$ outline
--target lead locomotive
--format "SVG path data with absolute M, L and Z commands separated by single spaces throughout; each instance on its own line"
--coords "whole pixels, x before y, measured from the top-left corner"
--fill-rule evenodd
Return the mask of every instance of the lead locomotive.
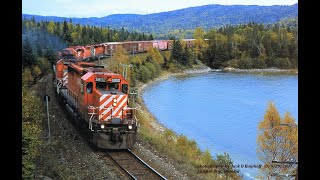
M 63 101 L 67 109 L 78 123 L 85 125 L 92 134 L 92 141 L 98 148 L 109 149 L 124 149 L 131 148 L 134 144 L 136 140 L 137 126 L 137 120 L 135 114 L 136 109 L 129 107 L 128 102 L 129 85 L 125 78 L 120 75 L 103 68 L 102 66 L 96 66 L 92 63 L 79 61 L 68 56 L 67 58 L 60 57 L 61 59 L 55 63 L 54 68 L 55 75 L 54 82 L 57 94 Z

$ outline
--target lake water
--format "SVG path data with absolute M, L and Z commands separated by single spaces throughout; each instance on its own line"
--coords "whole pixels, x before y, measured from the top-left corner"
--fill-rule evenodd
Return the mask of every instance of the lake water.
M 143 94 L 143 98 L 147 107 L 160 123 L 180 134 L 184 134 L 190 138 L 195 139 L 202 151 L 208 148 L 213 156 L 225 152 L 229 153 L 235 165 L 248 164 L 252 165 L 256 164 L 260 164 L 256 152 L 257 147 L 256 143 L 259 121 L 263 119 L 268 102 L 274 102 L 282 116 L 288 110 L 297 122 L 298 118 L 298 77 L 294 75 L 274 75 L 244 74 L 215 72 L 210 73 L 171 78 L 167 80 L 148 86 Z M 240 170 L 243 174 L 245 179 L 254 179 L 258 169 L 240 168 Z

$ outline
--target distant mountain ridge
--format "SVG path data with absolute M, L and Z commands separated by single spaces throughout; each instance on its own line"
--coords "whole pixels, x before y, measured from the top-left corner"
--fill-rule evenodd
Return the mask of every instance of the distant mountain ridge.
M 245 24 L 251 22 L 262 23 L 266 24 L 275 23 L 283 19 L 296 18 L 298 17 L 298 4 L 292 5 L 278 5 L 268 6 L 246 5 L 208 5 L 193 7 L 171 11 L 144 15 L 134 14 L 115 14 L 99 18 L 95 17 L 85 18 L 71 18 L 74 23 L 78 23 L 84 25 L 91 25 L 104 27 L 108 27 L 109 24 L 111 28 L 119 28 L 123 27 L 129 30 L 136 30 L 149 33 L 166 33 L 174 29 L 192 29 L 201 26 L 205 29 L 227 25 Z M 31 19 L 33 16 L 37 22 L 43 20 L 48 21 L 62 21 L 65 19 L 69 20 L 70 18 L 51 16 L 45 16 L 22 14 L 22 18 Z

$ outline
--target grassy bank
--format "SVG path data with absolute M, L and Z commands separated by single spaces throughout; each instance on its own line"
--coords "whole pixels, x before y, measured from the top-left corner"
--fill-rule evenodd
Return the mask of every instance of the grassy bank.
M 183 135 L 179 135 L 169 129 L 158 123 L 155 117 L 149 112 L 141 98 L 137 99 L 140 108 L 137 112 L 137 117 L 141 126 L 138 135 L 139 139 L 149 144 L 157 150 L 160 154 L 176 163 L 187 173 L 189 177 L 199 179 L 242 179 L 237 173 L 232 172 L 232 162 L 228 154 L 212 156 L 209 150 L 201 151 L 196 142 Z M 190 69 L 181 73 L 170 73 L 164 70 L 159 77 L 149 83 L 141 84 L 139 90 L 140 98 L 143 91 L 147 86 L 156 82 L 161 81 L 173 76 L 206 72 L 210 71 L 206 66 L 200 65 L 191 70 Z M 202 168 L 206 166 L 212 166 L 209 168 Z

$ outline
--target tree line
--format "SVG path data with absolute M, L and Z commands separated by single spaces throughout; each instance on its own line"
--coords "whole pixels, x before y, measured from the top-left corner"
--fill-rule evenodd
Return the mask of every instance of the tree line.
M 266 25 L 254 23 L 250 23 L 245 25 L 231 26 L 227 26 L 217 29 L 212 29 L 204 35 L 209 39 L 208 47 L 203 52 L 203 62 L 212 68 L 231 67 L 244 69 L 257 68 L 267 68 L 274 67 L 283 69 L 294 68 L 298 68 L 298 31 L 297 27 L 288 26 L 281 24 Z
M 22 22 L 22 32 L 31 31 L 38 31 L 47 32 L 60 38 L 66 42 L 67 46 L 74 45 L 85 45 L 98 43 L 109 42 L 135 41 L 149 40 L 153 40 L 153 35 L 151 34 L 140 33 L 136 31 L 129 31 L 123 28 L 117 29 L 108 27 L 106 28 L 99 27 L 86 25 L 74 24 L 71 19 L 69 21 L 65 20 L 63 22 L 43 21 L 36 22 L 34 18 L 30 19 L 24 19 Z

